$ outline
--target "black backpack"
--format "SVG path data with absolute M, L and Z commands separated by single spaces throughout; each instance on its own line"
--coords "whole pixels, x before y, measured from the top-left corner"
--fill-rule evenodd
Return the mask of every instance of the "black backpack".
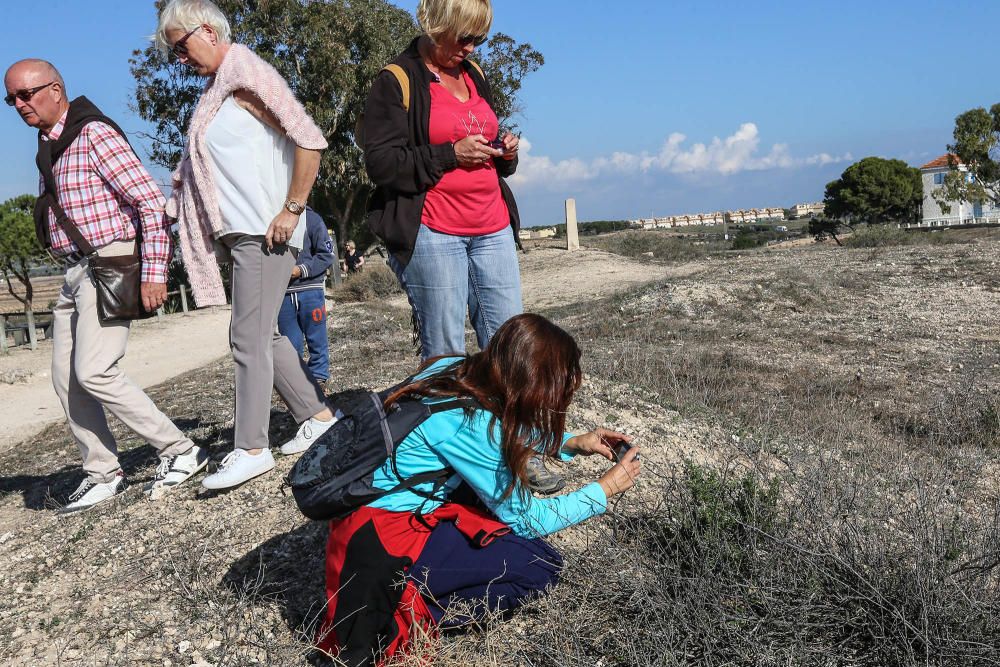
M 448 468 L 422 473 L 403 480 L 390 491 L 372 487 L 374 473 L 391 459 L 395 473 L 395 449 L 410 432 L 433 414 L 457 408 L 474 408 L 479 406 L 473 399 L 457 398 L 428 404 L 417 398 L 406 398 L 395 403 L 387 414 L 383 407 L 384 399 L 392 389 L 380 393 L 364 391 L 346 393 L 330 399 L 345 416 L 316 440 L 294 465 L 285 479 L 285 486 L 290 487 L 300 511 L 310 519 L 323 520 L 344 518 L 358 508 L 386 495 L 408 489 L 423 483 L 434 482 L 433 491 L 429 494 L 413 489 L 415 493 L 429 499 L 442 500 L 433 496 L 454 472 Z

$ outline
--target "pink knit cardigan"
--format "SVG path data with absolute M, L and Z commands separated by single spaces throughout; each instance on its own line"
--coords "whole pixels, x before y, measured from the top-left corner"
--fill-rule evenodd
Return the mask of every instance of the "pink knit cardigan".
M 200 306 L 225 304 L 225 296 L 213 240 L 224 232 L 209 154 L 206 144 L 206 131 L 225 100 L 236 91 L 246 90 L 255 94 L 276 118 L 289 138 L 299 147 L 315 150 L 325 149 L 328 145 L 323 134 L 296 98 L 285 81 L 277 71 L 245 46 L 233 44 L 229 49 L 217 72 L 208 81 L 190 122 L 187 145 L 182 158 L 172 177 L 173 192 L 167 203 L 167 214 L 178 220 L 181 251 L 196 302 Z

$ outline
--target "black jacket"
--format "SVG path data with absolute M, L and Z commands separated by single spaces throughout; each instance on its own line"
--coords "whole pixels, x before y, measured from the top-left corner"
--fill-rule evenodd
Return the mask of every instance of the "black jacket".
M 365 163 L 368 174 L 376 187 L 368 208 L 368 225 L 404 267 L 409 262 L 420 226 L 426 193 L 448 171 L 458 167 L 453 145 L 449 143 L 430 145 L 429 137 L 432 74 L 422 61 L 415 39 L 395 61 L 408 75 L 410 86 L 410 107 L 408 113 L 403 105 L 400 85 L 392 73 L 383 71 L 377 76 L 367 99 L 364 120 Z M 514 174 L 518 159 L 506 160 L 501 157 L 494 160 L 502 195 L 508 209 L 516 243 L 520 246 L 518 235 L 520 220 L 513 194 L 503 178 Z M 475 84 L 479 95 L 492 107 L 493 99 L 489 85 L 472 64 L 465 60 L 462 65 Z

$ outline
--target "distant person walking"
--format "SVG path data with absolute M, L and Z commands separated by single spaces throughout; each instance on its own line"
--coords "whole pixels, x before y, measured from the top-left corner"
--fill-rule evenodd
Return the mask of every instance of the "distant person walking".
M 308 206 L 306 212 L 306 233 L 278 315 L 278 331 L 288 339 L 302 357 L 308 348 L 308 368 L 316 382 L 325 383 L 329 377 L 329 343 L 327 327 L 325 283 L 326 271 L 334 264 L 333 242 L 321 216 Z M 283 446 L 280 453 L 291 454 L 299 451 L 288 451 Z
M 365 256 L 357 252 L 356 245 L 353 240 L 348 240 L 345 245 L 345 254 L 344 261 L 348 275 L 361 272 L 365 264 Z
M 393 63 L 409 82 L 410 99 L 403 101 L 397 73 L 384 69 L 375 80 L 366 103 L 364 126 L 366 171 L 377 187 L 369 207 L 369 228 L 383 240 L 391 254 L 389 262 L 405 290 L 414 313 L 423 359 L 464 353 L 466 312 L 475 330 L 479 349 L 484 349 L 496 331 L 509 318 L 522 312 L 521 284 L 516 250 L 519 216 L 513 194 L 504 179 L 514 174 L 518 164 L 519 137 L 507 132 L 500 136 L 491 90 L 479 65 L 469 59 L 475 49 L 486 41 L 493 17 L 490 0 L 420 0 L 416 16 L 423 31 Z M 529 466 L 533 489 L 551 493 L 562 487 L 562 479 L 548 472 L 538 457 Z
M 47 60 L 27 59 L 14 64 L 5 72 L 6 104 L 14 106 L 24 122 L 39 131 L 37 163 L 42 171 L 41 204 L 36 210 L 36 230 L 40 241 L 65 269 L 65 280 L 54 309 L 52 381 L 83 459 L 83 469 L 87 477 L 71 495 L 61 514 L 86 510 L 123 492 L 128 485 L 118 460 L 116 443 L 107 423 L 105 408 L 156 449 L 161 457 L 154 478 L 146 487 L 147 493 L 180 484 L 206 465 L 208 453 L 193 444 L 122 371 L 118 364 L 126 352 L 130 322 L 103 324 L 98 319 L 96 290 L 89 275 L 89 258 L 69 237 L 46 201 L 53 197 L 82 236 L 103 257 L 130 255 L 135 251 L 137 233 L 141 228 L 141 298 L 147 312 L 160 308 L 166 297 L 167 266 L 172 252 L 163 196 L 115 123 L 82 95 L 70 102 L 60 73 Z
M 293 448 L 306 447 L 336 421 L 323 393 L 288 339 L 277 332 L 278 313 L 307 229 L 303 221 L 306 200 L 314 183 L 326 139 L 277 71 L 244 46 L 230 43 L 230 22 L 211 0 L 172 0 L 162 9 L 155 38 L 161 49 L 209 80 L 191 118 L 185 151 L 173 179 L 174 188 L 166 210 L 178 220 L 182 250 L 195 298 L 200 305 L 226 302 L 215 254 L 216 248 L 232 262 L 232 317 L 230 334 L 235 370 L 235 448 L 202 483 L 208 489 L 228 489 L 269 471 L 275 466 L 268 437 L 272 385 L 276 388 L 300 425 Z

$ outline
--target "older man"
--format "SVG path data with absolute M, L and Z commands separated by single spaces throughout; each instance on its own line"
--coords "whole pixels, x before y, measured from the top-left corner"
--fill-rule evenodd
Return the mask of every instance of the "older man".
M 159 307 L 166 298 L 167 269 L 171 248 L 163 196 L 115 123 L 82 96 L 70 102 L 61 75 L 49 62 L 32 58 L 14 63 L 5 73 L 6 104 L 14 106 L 24 122 L 39 131 L 38 165 L 42 173 L 41 194 L 53 196 L 82 236 L 102 257 L 133 254 L 137 232 L 141 229 L 142 280 L 140 294 L 148 312 Z M 206 465 L 208 453 L 192 443 L 119 368 L 118 363 L 125 354 L 129 323 L 102 324 L 98 319 L 96 290 L 90 279 L 88 257 L 78 248 L 48 208 L 36 210 L 36 229 L 40 241 L 66 268 L 65 282 L 54 310 L 52 380 L 83 459 L 83 469 L 87 476 L 60 511 L 64 514 L 88 509 L 123 492 L 127 485 L 118 460 L 116 443 L 105 417 L 105 408 L 157 449 L 161 458 L 154 480 L 145 488 L 152 496 L 189 478 Z

